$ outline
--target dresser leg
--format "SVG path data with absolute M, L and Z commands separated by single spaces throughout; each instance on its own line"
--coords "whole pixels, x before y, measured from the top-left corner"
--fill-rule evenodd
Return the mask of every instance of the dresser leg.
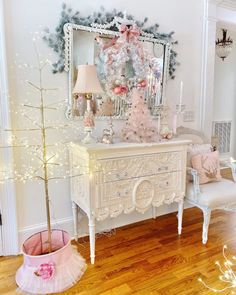
M 182 229 L 182 225 L 183 209 L 183 201 L 182 201 L 178 203 L 178 234 L 181 235 Z
M 74 202 L 72 200 L 72 210 L 73 214 L 74 230 L 74 236 L 76 242 L 78 239 L 78 205 Z
M 152 215 L 153 219 L 156 219 L 156 207 L 154 205 L 152 208 Z
M 94 217 L 90 216 L 89 219 L 89 230 L 90 246 L 90 254 L 91 264 L 94 264 L 95 260 L 95 221 Z

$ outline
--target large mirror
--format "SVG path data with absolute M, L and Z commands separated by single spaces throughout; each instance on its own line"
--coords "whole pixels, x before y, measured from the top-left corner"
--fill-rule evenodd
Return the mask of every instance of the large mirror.
M 100 43 L 107 44 L 111 43 L 114 38 L 120 37 L 120 32 L 99 28 L 89 27 L 67 23 L 64 27 L 65 37 L 65 68 L 68 72 L 69 76 L 69 94 L 67 114 L 68 119 L 83 116 L 86 108 L 86 101 L 83 95 L 73 94 L 73 90 L 77 77 L 77 69 L 78 65 L 93 64 L 97 64 L 98 76 L 102 87 L 104 91 L 103 94 L 93 96 L 91 103 L 91 107 L 96 117 L 102 117 L 112 116 L 115 118 L 124 118 L 130 103 L 129 97 L 129 93 L 121 97 L 115 93 L 108 91 L 107 90 L 103 75 L 100 69 L 101 65 L 100 53 L 101 53 Z M 148 57 L 149 61 L 149 69 L 145 72 L 146 76 L 145 99 L 152 115 L 157 115 L 158 106 L 165 104 L 165 89 L 168 72 L 170 51 L 170 43 L 166 41 L 157 39 L 146 33 L 145 36 L 141 34 L 138 38 Z

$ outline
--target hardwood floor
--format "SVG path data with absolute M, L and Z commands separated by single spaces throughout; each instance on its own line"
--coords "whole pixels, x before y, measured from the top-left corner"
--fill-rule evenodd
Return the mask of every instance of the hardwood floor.
M 88 269 L 77 285 L 62 294 L 93 295 L 97 294 L 108 295 L 144 294 L 157 295 L 176 295 L 213 294 L 198 282 L 199 277 L 204 278 L 206 282 L 215 287 L 220 287 L 218 277 L 219 273 L 215 265 L 215 260 L 223 261 L 222 254 L 222 248 L 224 244 L 228 244 L 229 254 L 236 254 L 236 213 L 226 212 L 218 210 L 213 212 L 209 231 L 209 241 L 205 247 L 201 242 L 202 216 L 200 210 L 193 208 L 184 211 L 183 232 L 181 236 L 177 236 L 177 222 L 176 213 L 174 213 L 159 217 L 155 220 L 149 220 L 123 227 L 116 230 L 116 234 L 110 237 L 100 236 L 96 241 L 96 265 L 89 265 L 89 246 L 87 241 L 77 246 L 80 253 L 87 259 Z M 22 256 L 17 257 L 0 258 L 0 294 L 17 294 L 14 278 L 15 272 L 22 262 Z M 232 294 L 226 292 L 223 294 Z

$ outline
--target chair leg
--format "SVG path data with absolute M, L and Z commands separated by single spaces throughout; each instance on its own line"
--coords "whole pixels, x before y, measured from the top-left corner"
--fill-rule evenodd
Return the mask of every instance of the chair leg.
M 205 209 L 203 209 L 203 215 L 204 219 L 203 224 L 202 241 L 203 244 L 206 244 L 208 239 L 208 230 L 210 221 L 211 213 L 211 209 L 207 208 Z
M 183 201 L 181 201 L 180 203 L 179 201 L 178 208 L 178 216 L 177 214 L 178 222 L 178 234 L 181 235 L 182 229 L 182 225 L 183 209 Z

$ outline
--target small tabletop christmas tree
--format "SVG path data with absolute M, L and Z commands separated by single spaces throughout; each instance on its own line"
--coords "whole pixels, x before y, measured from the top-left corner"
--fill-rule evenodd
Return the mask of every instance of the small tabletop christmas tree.
M 132 104 L 128 113 L 128 118 L 126 122 L 126 126 L 122 130 L 121 135 L 123 140 L 129 142 L 154 142 L 158 140 L 158 136 L 156 128 L 154 127 L 150 112 L 144 100 L 142 93 L 137 88 L 133 88 L 132 93 Z

